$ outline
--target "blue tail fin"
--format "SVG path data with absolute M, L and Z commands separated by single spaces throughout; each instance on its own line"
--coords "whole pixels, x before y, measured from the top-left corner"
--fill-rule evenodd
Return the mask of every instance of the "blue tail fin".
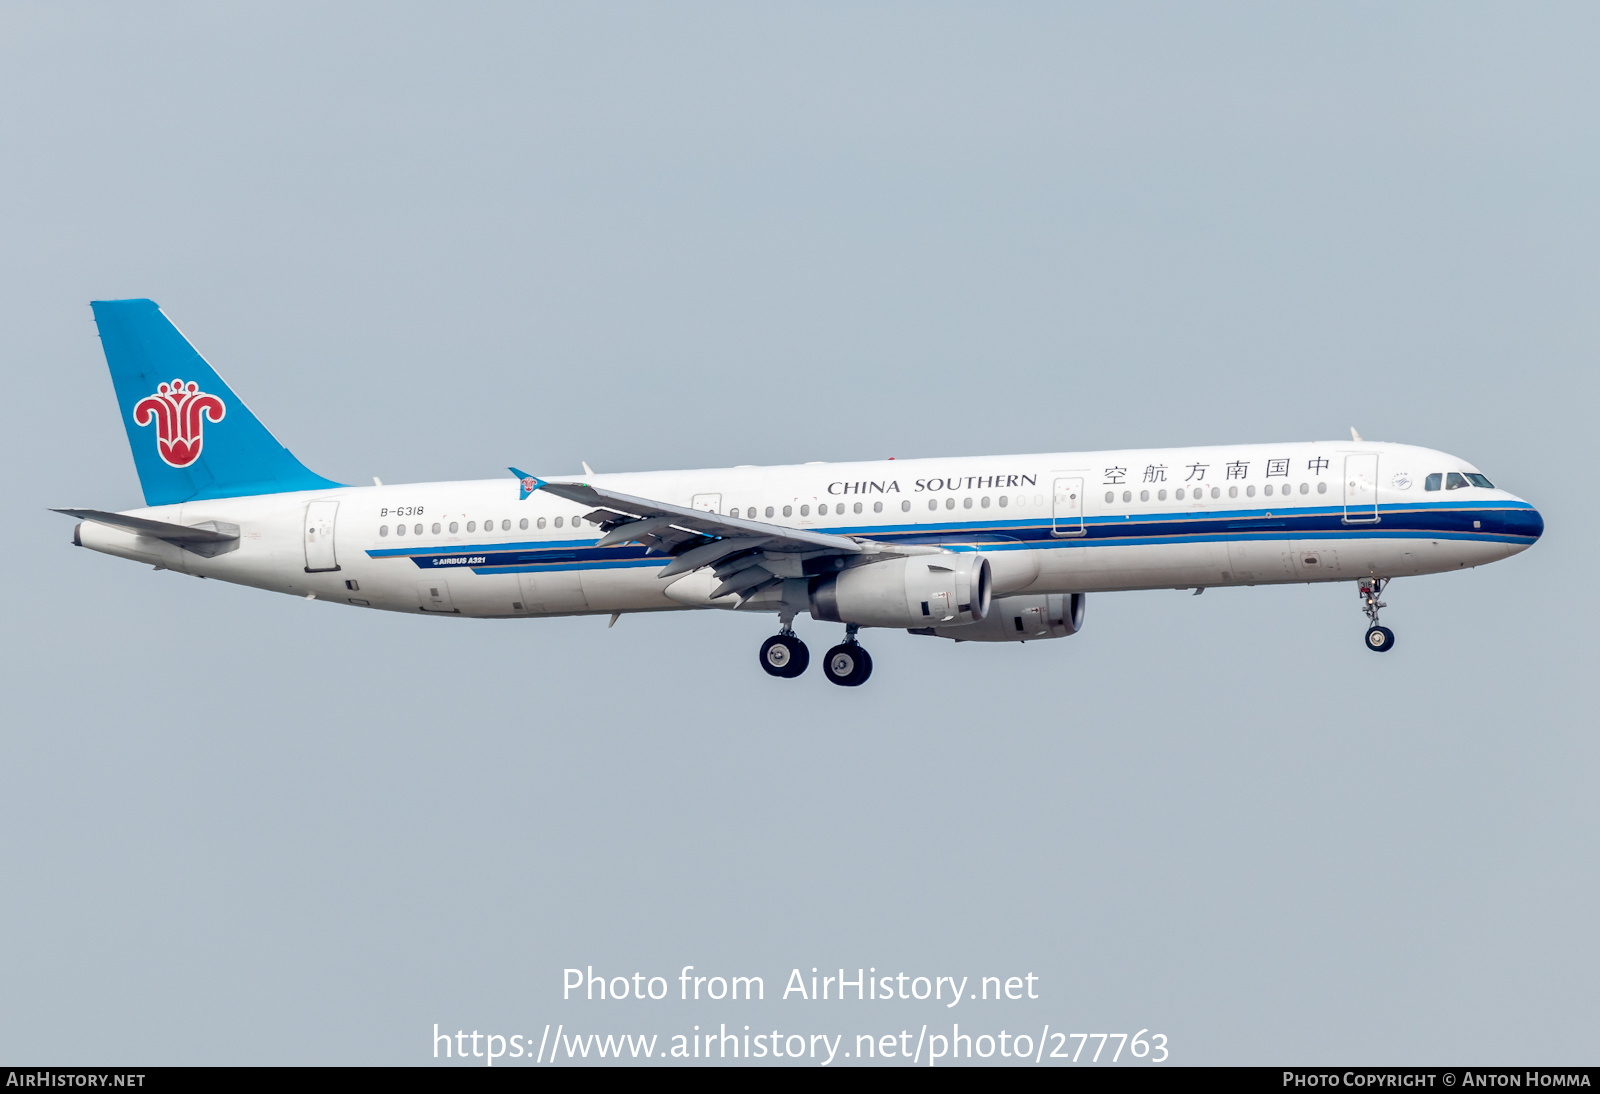
M 150 299 L 134 299 L 91 302 L 147 505 L 335 487 L 340 485 L 311 472 L 277 441 Z

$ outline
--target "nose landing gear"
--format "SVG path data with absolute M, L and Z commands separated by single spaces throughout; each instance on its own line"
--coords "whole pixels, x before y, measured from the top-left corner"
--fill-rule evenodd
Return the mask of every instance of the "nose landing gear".
M 872 661 L 870 656 L 857 640 L 856 635 L 859 628 L 854 624 L 848 624 L 846 630 L 846 641 L 828 650 L 824 663 L 824 672 L 829 681 L 839 686 L 854 687 L 865 683 L 872 673 Z
M 796 637 L 792 629 L 785 627 L 779 634 L 771 637 L 764 642 L 760 651 L 760 661 L 763 668 L 770 675 L 781 678 L 794 678 L 804 674 L 809 664 L 809 651 L 805 644 Z
M 1358 593 L 1363 599 L 1363 611 L 1371 624 L 1365 635 L 1365 641 L 1367 648 L 1376 652 L 1387 652 L 1393 648 L 1395 641 L 1394 631 L 1379 625 L 1379 610 L 1387 606 L 1379 597 L 1391 579 L 1387 578 L 1372 578 L 1358 581 Z

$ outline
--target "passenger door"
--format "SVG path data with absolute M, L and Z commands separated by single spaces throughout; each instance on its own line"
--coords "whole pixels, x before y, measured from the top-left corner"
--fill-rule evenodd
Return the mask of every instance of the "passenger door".
M 1345 457 L 1344 480 L 1344 523 L 1376 523 L 1379 519 L 1377 510 L 1378 454 L 1350 454 Z
M 1054 480 L 1053 511 L 1053 535 L 1060 537 L 1081 536 L 1085 534 L 1083 515 L 1083 479 L 1079 477 L 1059 477 Z
M 308 504 L 305 516 L 304 550 L 305 554 L 305 572 L 310 573 L 336 571 L 340 569 L 336 559 L 334 531 L 338 506 L 338 501 L 313 501 Z

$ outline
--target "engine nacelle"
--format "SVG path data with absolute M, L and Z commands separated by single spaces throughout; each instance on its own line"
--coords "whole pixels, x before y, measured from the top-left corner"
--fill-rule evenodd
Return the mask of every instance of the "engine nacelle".
M 855 567 L 814 580 L 810 592 L 811 614 L 818 620 L 891 628 L 926 626 L 962 629 L 986 618 L 990 607 L 992 580 L 989 561 L 976 553 L 951 553 L 892 559 Z
M 957 641 L 1020 642 L 1070 636 L 1081 630 L 1084 617 L 1085 593 L 1002 596 L 994 599 L 985 618 L 969 626 L 908 628 L 909 633 L 950 638 Z

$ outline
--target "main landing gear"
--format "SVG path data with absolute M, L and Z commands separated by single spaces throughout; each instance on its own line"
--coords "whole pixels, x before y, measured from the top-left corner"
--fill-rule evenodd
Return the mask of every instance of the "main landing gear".
M 870 655 L 859 643 L 856 637 L 858 626 L 850 623 L 846 629 L 846 641 L 828 650 L 824 663 L 824 672 L 829 681 L 840 686 L 851 687 L 862 685 L 870 676 L 873 668 Z
M 1395 643 L 1394 631 L 1379 625 L 1379 610 L 1387 605 L 1379 599 L 1390 578 L 1371 578 L 1358 581 L 1358 592 L 1363 601 L 1363 611 L 1371 624 L 1365 635 L 1365 641 L 1367 648 L 1376 652 L 1386 652 L 1392 649 Z
M 779 634 L 771 637 L 764 642 L 760 651 L 760 661 L 763 668 L 770 675 L 782 678 L 794 678 L 804 673 L 809 665 L 809 651 L 806 645 L 796 637 L 792 629 L 786 626 Z
M 837 686 L 854 687 L 865 683 L 872 673 L 872 659 L 856 639 L 858 625 L 847 625 L 845 641 L 827 651 L 823 667 L 826 678 Z M 795 636 L 791 626 L 786 622 L 779 633 L 767 639 L 760 649 L 760 663 L 767 674 L 781 678 L 794 678 L 803 674 L 809 666 L 809 651 L 805 644 Z

